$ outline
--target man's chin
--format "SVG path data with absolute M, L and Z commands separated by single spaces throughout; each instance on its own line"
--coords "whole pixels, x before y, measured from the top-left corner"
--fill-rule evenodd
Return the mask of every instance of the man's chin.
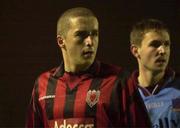
M 94 61 L 90 60 L 88 62 L 87 60 L 84 64 L 84 66 L 88 67 L 92 65 Z
M 87 68 L 91 66 L 94 62 L 94 60 L 90 59 L 92 60 L 88 59 L 90 60 L 85 60 L 82 62 L 80 63 L 82 64 L 78 64 L 82 66 L 80 67 L 86 67 Z
M 163 67 L 158 67 L 155 69 L 153 70 L 157 72 L 161 72 L 165 71 L 166 67 L 165 66 Z

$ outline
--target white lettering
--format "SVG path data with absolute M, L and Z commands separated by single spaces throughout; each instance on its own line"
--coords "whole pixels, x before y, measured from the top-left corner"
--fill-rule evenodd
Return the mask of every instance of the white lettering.
M 78 128 L 78 125 L 76 124 L 74 124 L 73 128 Z
M 54 128 L 58 128 L 58 125 L 56 120 L 55 123 Z
M 65 121 L 64 119 L 63 124 L 60 125 L 59 128 L 66 128 L 66 119 Z
M 39 98 L 39 101 L 46 99 L 55 98 L 55 95 L 49 95 L 47 96 L 43 96 Z
M 162 102 L 156 102 L 152 103 L 146 104 L 146 108 L 149 109 L 157 108 L 165 106 L 164 105 L 164 103 Z
M 58 127 L 58 123 L 59 122 L 55 121 L 54 126 L 54 128 L 90 128 L 94 128 L 94 124 L 66 124 L 66 120 L 63 120 L 63 124 L 60 124 L 59 127 Z
M 71 124 L 68 124 L 66 128 L 72 128 Z
M 89 124 L 85 125 L 85 128 L 93 128 L 94 126 L 94 124 Z
M 85 125 L 81 124 L 80 123 L 79 128 L 83 128 L 84 126 Z

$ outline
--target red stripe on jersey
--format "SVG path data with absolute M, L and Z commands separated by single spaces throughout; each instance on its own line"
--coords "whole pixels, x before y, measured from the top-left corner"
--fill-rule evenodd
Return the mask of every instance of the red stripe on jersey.
M 150 120 L 150 119 L 147 113 L 148 113 L 142 99 L 141 98 L 141 97 L 138 91 L 138 86 L 136 86 L 133 82 L 135 81 L 131 78 L 127 80 L 129 81 L 128 82 L 126 88 L 127 86 L 129 94 L 126 92 L 127 93 L 126 96 L 127 97 L 126 102 L 127 100 L 128 99 L 134 99 L 131 102 L 130 106 L 130 110 L 129 110 L 131 114 L 132 125 L 134 126 L 143 127 L 147 127 L 149 123 L 149 127 L 151 125 Z M 140 114 L 141 113 L 143 114 Z
M 99 127 L 108 127 L 109 119 L 109 117 L 107 117 L 107 112 L 104 110 L 108 110 L 106 109 L 109 108 L 111 93 L 114 86 L 113 87 L 116 77 L 117 76 L 114 76 L 110 77 L 108 79 L 104 79 L 100 87 L 100 93 L 101 93 L 99 98 L 99 102 L 97 103 L 97 107 L 96 116 L 98 120 L 97 119 L 96 126 Z M 103 107 L 105 108 L 102 108 Z
M 137 97 L 136 98 L 137 91 L 137 87 L 132 85 L 133 84 L 128 84 L 128 86 L 127 86 L 129 89 L 129 97 L 125 96 L 130 99 L 131 99 L 132 96 L 133 100 L 134 101 L 129 102 L 131 103 L 130 106 L 130 110 L 129 110 L 131 114 L 131 119 L 133 124 L 135 125 L 137 123 L 136 120 L 137 122 L 137 117 L 138 113 L 137 112 L 138 108 L 135 106 L 139 105 L 135 103 L 137 103 L 137 101 L 135 101 Z M 140 98 L 139 96 L 138 100 Z M 140 102 L 139 104 L 141 104 Z
M 54 114 L 54 119 L 59 118 L 63 118 L 64 114 L 63 115 L 64 110 L 66 95 L 66 87 L 65 83 L 61 80 L 58 80 L 57 83 L 56 91 L 55 94 L 57 95 L 55 95 L 53 112 Z
M 26 121 L 26 126 L 24 127 L 33 127 L 35 124 L 35 119 L 34 121 L 35 115 L 34 117 L 35 113 L 36 112 L 32 112 L 36 110 L 35 108 L 35 104 L 32 102 L 34 102 L 34 98 L 35 97 L 31 98 L 30 105 L 30 107 L 28 107 L 28 111 L 27 116 L 29 117 L 29 121 L 27 118 Z M 35 93 L 35 89 L 34 88 L 32 94 L 34 97 Z
M 78 85 L 78 89 L 77 91 L 75 100 L 74 105 L 74 117 L 78 118 L 79 117 L 85 117 L 86 100 L 86 96 L 89 88 L 91 84 L 92 80 L 88 80 L 85 82 L 82 83 L 84 84 L 80 83 L 79 87 Z
M 41 104 L 41 106 L 45 111 L 44 107 L 45 109 L 45 102 L 44 98 L 46 95 L 47 87 L 50 74 L 43 74 L 39 77 L 38 82 L 38 86 L 39 84 L 38 88 L 39 100 Z
M 47 121 L 46 123 L 47 119 L 46 114 L 45 109 L 46 111 L 45 106 L 45 99 L 43 99 L 46 95 L 47 88 L 48 82 L 50 75 L 49 73 L 45 73 L 41 75 L 38 80 L 38 87 L 39 99 L 38 99 L 43 112 L 41 113 L 43 114 L 42 117 L 43 115 L 44 124 L 47 125 Z
M 122 93 L 121 97 L 122 96 L 121 98 L 123 98 L 119 100 L 122 100 L 122 105 L 121 103 L 122 107 L 122 111 L 124 112 L 126 112 L 126 109 L 128 109 L 127 106 L 128 105 L 127 101 L 126 97 L 127 98 L 128 95 L 129 97 L 129 91 L 127 86 L 127 88 L 126 87 L 122 88 L 121 92 L 122 90 L 121 95 Z M 127 124 L 128 120 L 127 118 L 127 114 L 125 113 L 126 117 L 125 115 L 123 119 L 122 117 L 122 122 L 124 122 L 124 124 Z

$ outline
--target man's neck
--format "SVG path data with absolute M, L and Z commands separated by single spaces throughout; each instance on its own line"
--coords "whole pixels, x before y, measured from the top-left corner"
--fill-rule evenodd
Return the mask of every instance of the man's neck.
M 83 66 L 77 65 L 79 66 L 70 65 L 66 65 L 65 63 L 64 67 L 66 72 L 77 73 L 83 72 L 87 70 L 89 70 L 87 69 L 91 66 Z
M 139 74 L 138 79 L 139 85 L 143 87 L 147 87 L 156 85 L 161 79 L 162 81 L 163 75 L 164 77 L 164 72 L 154 72 L 146 70 L 147 71 L 143 70 L 139 70 Z

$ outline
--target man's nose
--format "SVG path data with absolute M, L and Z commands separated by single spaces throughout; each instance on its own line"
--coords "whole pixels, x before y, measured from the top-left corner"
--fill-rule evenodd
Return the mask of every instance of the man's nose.
M 90 35 L 88 35 L 85 39 L 85 44 L 88 46 L 92 46 L 93 44 L 93 37 Z
M 162 44 L 159 48 L 159 53 L 161 54 L 165 54 L 166 50 L 166 47 L 163 45 Z

